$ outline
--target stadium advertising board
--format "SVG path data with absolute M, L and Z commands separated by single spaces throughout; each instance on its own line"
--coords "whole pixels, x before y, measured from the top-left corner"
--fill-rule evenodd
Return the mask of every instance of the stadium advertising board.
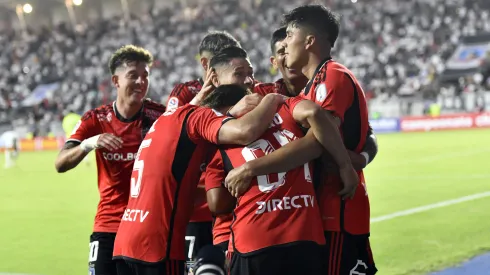
M 482 128 L 490 128 L 490 113 L 471 113 L 469 114 L 465 114 L 443 115 L 436 117 L 425 116 L 415 117 L 405 117 L 401 119 L 400 127 L 402 132 L 426 131 L 441 130 L 455 130 L 459 129 Z
M 381 119 L 376 119 L 370 120 L 370 124 L 373 129 L 375 133 L 386 133 L 399 132 L 400 130 L 400 120 L 397 118 L 379 118 Z

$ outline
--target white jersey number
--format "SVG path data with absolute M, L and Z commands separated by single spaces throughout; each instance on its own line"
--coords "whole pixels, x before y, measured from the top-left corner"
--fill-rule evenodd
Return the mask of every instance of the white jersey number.
M 151 139 L 145 139 L 141 144 L 136 157 L 133 168 L 133 171 L 130 183 L 131 185 L 130 193 L 131 197 L 135 198 L 138 197 L 139 193 L 140 193 L 142 177 L 145 165 L 144 160 L 139 160 L 142 150 L 149 147 L 152 141 Z
M 264 155 L 270 154 L 276 150 L 268 140 L 260 139 L 252 143 L 242 149 L 242 155 L 247 162 L 261 157 L 256 154 L 257 151 L 262 151 Z M 258 186 L 260 191 L 266 193 L 274 190 L 278 188 L 284 184 L 284 179 L 287 172 L 282 172 L 276 174 L 262 175 L 257 177 Z M 276 139 L 281 146 L 281 147 L 298 138 L 294 134 L 287 130 L 283 130 L 272 133 Z M 304 166 L 304 173 L 305 179 L 309 182 L 311 182 L 311 176 L 308 162 Z

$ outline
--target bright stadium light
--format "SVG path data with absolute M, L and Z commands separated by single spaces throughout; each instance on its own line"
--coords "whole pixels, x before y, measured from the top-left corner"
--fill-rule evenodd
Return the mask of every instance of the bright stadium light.
M 33 9 L 33 7 L 28 3 L 26 4 L 24 4 L 23 7 L 23 12 L 27 14 L 31 13 Z
M 83 0 L 73 0 L 73 4 L 76 6 L 80 6 L 83 2 Z
M 356 0 L 351 0 L 352 3 L 356 3 L 358 1 Z

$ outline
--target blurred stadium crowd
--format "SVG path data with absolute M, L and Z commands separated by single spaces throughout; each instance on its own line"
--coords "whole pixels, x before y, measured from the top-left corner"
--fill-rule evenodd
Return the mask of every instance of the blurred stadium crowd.
M 299 0 L 287 0 L 283 1 L 263 0 L 252 1 L 250 6 L 241 5 L 239 1 L 214 1 L 212 5 L 200 5 L 184 8 L 178 3 L 172 8 L 162 10 L 152 7 L 145 13 L 131 16 L 130 22 L 126 25 L 122 16 L 94 22 L 83 22 L 75 32 L 68 23 L 29 32 L 26 38 L 13 30 L 0 32 L 0 100 L 0 125 L 10 125 L 26 127 L 37 136 L 45 136 L 49 132 L 55 132 L 63 113 L 68 110 L 80 113 L 112 100 L 116 92 L 111 88 L 110 75 L 107 65 L 111 52 L 123 45 L 131 43 L 145 47 L 153 53 L 156 61 L 151 73 L 150 98 L 165 103 L 168 95 L 175 84 L 194 79 L 203 74 L 196 60 L 197 48 L 201 39 L 208 30 L 224 29 L 234 35 L 248 52 L 254 66 L 256 80 L 269 83 L 280 77 L 271 67 L 269 62 L 270 52 L 269 41 L 272 30 L 278 25 L 280 16 L 291 7 L 313 1 Z M 446 62 L 457 46 L 461 36 L 490 33 L 490 0 L 328 0 L 323 2 L 342 15 L 341 32 L 333 53 L 334 57 L 353 71 L 361 82 L 367 95 L 371 102 L 396 100 L 414 96 L 427 100 L 434 100 L 441 92 L 458 94 L 469 89 L 478 90 L 490 90 L 489 70 L 490 56 L 487 51 L 482 68 L 478 73 L 456 78 L 446 84 L 441 79 Z

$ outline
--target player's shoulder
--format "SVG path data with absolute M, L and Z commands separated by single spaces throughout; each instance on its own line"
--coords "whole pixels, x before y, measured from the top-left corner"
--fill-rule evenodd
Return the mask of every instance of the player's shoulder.
M 113 104 L 105 104 L 90 110 L 84 113 L 84 114 L 81 118 L 82 121 L 85 121 L 90 119 L 97 118 L 102 116 L 106 116 L 113 113 Z
M 193 93 L 196 94 L 200 91 L 202 87 L 201 81 L 200 79 L 197 79 L 189 81 L 180 83 L 179 83 L 174 86 L 173 93 L 174 96 L 178 96 L 182 91 L 188 91 Z
M 352 75 L 352 73 L 347 67 L 340 63 L 332 60 L 332 61 L 327 62 L 327 63 L 322 69 L 330 75 L 343 75 L 347 74 Z
M 157 102 L 153 101 L 149 99 L 148 99 L 146 100 L 145 101 L 145 109 L 147 109 L 153 111 L 159 112 L 160 114 L 165 112 L 166 107 L 164 105 Z
M 275 91 L 275 83 L 259 83 L 261 82 L 254 84 L 254 93 L 260 94 L 260 95 L 264 96 L 269 93 L 274 93 Z

